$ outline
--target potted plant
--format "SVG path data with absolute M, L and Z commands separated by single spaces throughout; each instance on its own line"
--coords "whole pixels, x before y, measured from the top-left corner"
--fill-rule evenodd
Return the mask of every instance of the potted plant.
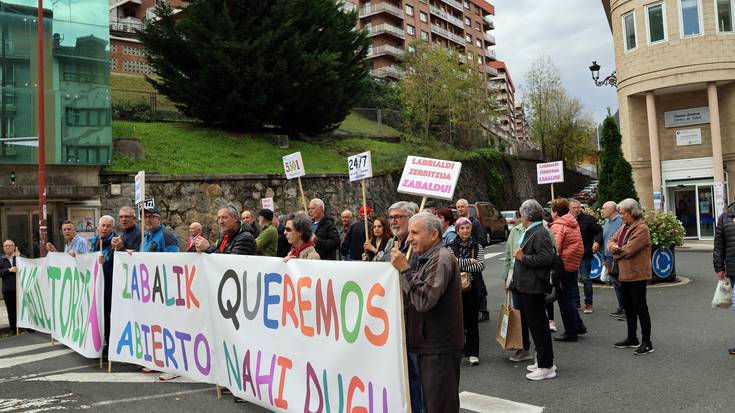
M 647 211 L 644 218 L 649 228 L 652 248 L 652 270 L 653 274 L 652 281 L 674 281 L 676 277 L 675 262 L 675 247 L 683 245 L 685 231 L 681 222 L 672 213 L 655 211 Z

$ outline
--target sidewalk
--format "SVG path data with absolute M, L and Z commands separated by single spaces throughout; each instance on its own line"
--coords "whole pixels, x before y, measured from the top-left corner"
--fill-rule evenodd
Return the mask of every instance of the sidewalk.
M 714 240 L 685 240 L 683 245 L 675 248 L 677 250 L 692 252 L 712 252 Z

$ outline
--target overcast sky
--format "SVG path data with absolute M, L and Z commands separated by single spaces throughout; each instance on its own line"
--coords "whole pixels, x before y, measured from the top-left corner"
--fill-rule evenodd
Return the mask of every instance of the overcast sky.
M 609 86 L 601 87 L 593 86 L 589 67 L 594 59 L 602 66 L 601 77 L 606 76 L 614 69 L 614 53 L 611 33 L 600 0 L 493 0 L 496 10 L 494 33 L 497 41 L 497 57 L 508 64 L 516 88 L 523 87 L 528 69 L 532 62 L 544 54 L 549 56 L 560 69 L 563 83 L 568 92 L 582 101 L 588 113 L 592 115 L 596 121 L 601 121 L 606 114 L 606 108 L 611 107 L 614 112 L 617 108 L 615 89 Z M 522 93 L 517 95 L 517 99 L 521 98 Z

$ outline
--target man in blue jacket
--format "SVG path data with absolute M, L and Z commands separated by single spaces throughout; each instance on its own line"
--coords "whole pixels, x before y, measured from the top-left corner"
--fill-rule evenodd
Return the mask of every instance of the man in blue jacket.
M 152 208 L 146 208 L 144 213 L 145 221 L 145 252 L 179 252 L 179 248 L 178 241 L 172 231 L 164 227 L 161 223 L 161 216 L 159 208 L 154 207 Z
M 613 201 L 608 201 L 603 204 L 602 211 L 602 215 L 606 220 L 603 229 L 603 241 L 602 245 L 604 260 L 603 264 L 606 268 L 612 280 L 612 284 L 615 292 L 618 304 L 618 309 L 614 312 L 608 314 L 612 317 L 616 317 L 621 320 L 625 318 L 620 291 L 620 286 L 612 273 L 614 265 L 613 256 L 612 252 L 607 248 L 607 244 L 623 223 L 622 219 L 617 212 L 617 204 Z

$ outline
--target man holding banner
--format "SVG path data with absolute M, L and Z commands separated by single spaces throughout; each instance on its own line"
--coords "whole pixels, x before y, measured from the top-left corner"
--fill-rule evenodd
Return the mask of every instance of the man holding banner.
M 139 251 L 141 246 L 141 240 L 142 234 L 140 229 L 136 223 L 136 214 L 133 208 L 126 206 L 119 209 L 119 223 L 123 233 L 119 236 L 112 237 L 112 246 L 115 251 L 121 251 L 126 250 Z
M 172 231 L 164 227 L 161 223 L 161 217 L 159 208 L 153 207 L 145 209 L 145 230 L 144 234 L 145 238 L 145 246 L 146 252 L 179 252 L 178 240 Z
M 89 241 L 78 235 L 72 221 L 67 220 L 63 222 L 61 227 L 64 240 L 64 252 L 74 256 L 77 254 L 85 254 L 89 252 L 90 248 Z M 56 248 L 50 242 L 46 244 L 47 252 L 55 252 Z
M 17 317 L 16 310 L 16 285 L 17 265 L 16 258 L 20 255 L 14 241 L 8 239 L 3 242 L 3 254 L 0 258 L 0 277 L 2 280 L 2 290 L 9 322 L 11 332 L 16 329 L 16 321 Z
M 115 221 L 113 217 L 106 215 L 100 218 L 98 225 L 98 235 L 94 236 L 91 240 L 92 247 L 91 252 L 99 252 L 101 253 L 98 259 L 103 268 L 104 282 L 104 319 L 105 343 L 102 357 L 107 358 L 109 347 L 109 332 L 112 297 L 113 269 L 113 246 L 112 242 L 116 235 L 113 231 Z
M 459 411 L 459 395 L 460 365 L 463 346 L 463 337 L 462 300 L 458 265 L 451 252 L 442 246 L 442 227 L 438 218 L 427 212 L 422 212 L 411 217 L 408 224 L 409 232 L 407 239 L 418 258 L 410 265 L 405 253 L 400 252 L 396 243 L 391 252 L 391 263 L 400 273 L 401 288 L 408 298 L 406 326 L 406 335 L 409 352 L 416 353 L 421 379 L 423 401 L 427 413 L 447 413 Z
M 220 227 L 221 233 L 216 243 L 212 245 L 202 236 L 198 237 L 195 243 L 198 252 L 230 254 L 247 255 L 256 255 L 256 244 L 252 227 L 247 224 L 240 223 L 240 215 L 237 209 L 233 205 L 229 205 L 220 209 L 217 214 L 217 222 Z

